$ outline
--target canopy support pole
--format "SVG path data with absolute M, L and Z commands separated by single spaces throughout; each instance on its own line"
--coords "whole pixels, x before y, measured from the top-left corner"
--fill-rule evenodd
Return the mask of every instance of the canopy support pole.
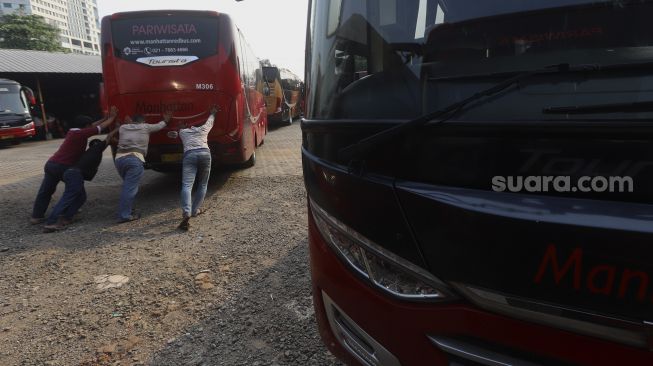
M 46 114 L 43 97 L 41 85 L 39 78 L 37 74 L 36 78 L 38 94 L 39 94 L 40 107 L 42 116 L 43 126 L 44 124 L 45 138 L 46 140 L 51 139 L 52 139 L 52 136 L 49 130 L 48 122 L 47 119 Z

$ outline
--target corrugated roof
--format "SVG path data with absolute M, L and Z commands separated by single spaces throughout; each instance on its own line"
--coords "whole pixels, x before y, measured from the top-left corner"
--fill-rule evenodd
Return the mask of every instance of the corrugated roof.
M 100 56 L 81 55 L 77 54 L 39 51 L 7 49 L 0 49 L 0 72 L 25 73 L 59 73 L 92 74 L 100 74 L 102 73 Z

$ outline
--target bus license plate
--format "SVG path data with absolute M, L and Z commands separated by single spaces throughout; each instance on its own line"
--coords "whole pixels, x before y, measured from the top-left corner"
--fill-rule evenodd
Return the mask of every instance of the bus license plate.
M 161 159 L 162 162 L 167 163 L 179 162 L 182 161 L 183 154 L 179 153 L 175 153 L 173 154 L 162 154 Z
M 0 139 L 11 139 L 15 137 L 12 135 L 6 135 L 4 136 L 0 136 Z

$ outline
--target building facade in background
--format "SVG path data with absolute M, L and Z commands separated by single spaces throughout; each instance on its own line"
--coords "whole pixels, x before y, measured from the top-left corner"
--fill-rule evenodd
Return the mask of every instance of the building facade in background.
M 63 48 L 69 49 L 72 53 L 100 55 L 99 40 L 100 36 L 99 15 L 97 7 L 97 0 L 0 0 L 0 15 L 9 14 L 20 12 L 26 14 L 40 15 L 50 24 L 60 29 L 61 44 Z

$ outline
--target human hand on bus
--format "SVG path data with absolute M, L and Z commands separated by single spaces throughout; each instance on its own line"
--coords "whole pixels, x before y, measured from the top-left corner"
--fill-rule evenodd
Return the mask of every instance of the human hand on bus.
M 209 112 L 211 115 L 215 115 L 219 110 L 220 112 L 220 109 L 218 105 L 214 104 L 215 105 L 212 105 L 209 111 Z
M 110 110 L 109 111 L 109 118 L 115 119 L 116 118 L 118 114 L 118 110 L 116 106 L 111 106 Z
M 114 106 L 111 106 L 109 113 L 107 117 L 92 124 L 93 127 L 99 126 L 101 130 L 103 130 L 107 129 L 110 125 L 114 123 L 115 118 L 116 118 L 118 113 L 118 109 Z
M 166 111 L 163 115 L 163 120 L 167 123 L 169 123 L 172 117 L 172 112 L 170 111 Z

